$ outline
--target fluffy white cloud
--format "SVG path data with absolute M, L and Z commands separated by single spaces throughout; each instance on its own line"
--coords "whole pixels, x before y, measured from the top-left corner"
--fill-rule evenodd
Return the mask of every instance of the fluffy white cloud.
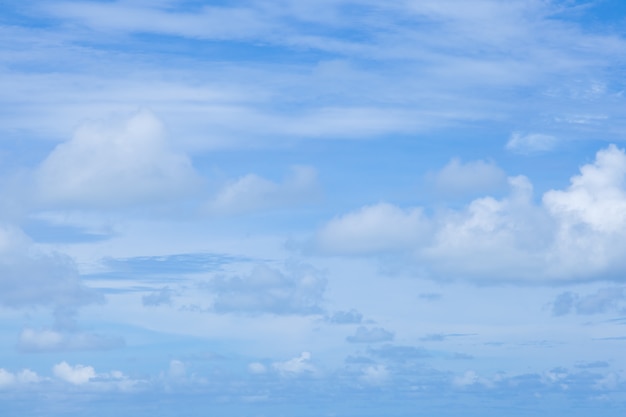
M 193 168 L 190 160 L 185 154 L 172 150 L 165 138 L 164 128 L 159 120 L 149 111 L 140 111 L 122 120 L 87 124 L 77 130 L 72 139 L 57 146 L 42 163 L 35 174 L 37 194 L 45 204 L 113 207 L 148 201 L 155 201 L 189 192 L 199 182 L 199 178 Z
M 492 162 L 480 161 L 472 161 L 464 163 L 457 158 L 454 158 L 443 168 L 432 176 L 437 191 L 445 195 L 462 196 L 485 193 L 503 189 L 506 185 L 506 176 L 503 170 Z
M 215 294 L 213 309 L 219 313 L 262 313 L 285 314 L 312 314 L 321 312 L 321 303 L 326 286 L 326 280 L 320 272 L 309 266 L 303 265 L 290 265 L 286 274 L 262 264 L 255 267 L 250 275 L 244 276 L 218 276 L 208 283 L 207 287 Z
M 522 176 L 509 178 L 510 194 L 503 198 L 484 197 L 474 200 L 462 210 L 443 211 L 429 218 L 422 215 L 419 208 L 402 209 L 388 204 L 369 206 L 329 221 L 318 233 L 317 240 L 322 252 L 364 254 L 393 250 L 413 253 L 421 268 L 432 277 L 440 279 L 467 279 L 483 282 L 519 281 L 528 282 L 606 280 L 622 280 L 626 271 L 626 259 L 623 255 L 626 248 L 626 155 L 623 151 L 612 145 L 597 153 L 595 161 L 582 167 L 579 175 L 572 177 L 570 186 L 563 190 L 552 190 L 545 193 L 539 205 L 533 201 L 533 188 L 528 179 Z
M 308 373 L 315 373 L 316 369 L 311 363 L 311 356 L 310 352 L 302 352 L 300 356 L 283 362 L 276 362 L 272 364 L 273 368 L 281 374 L 285 376 L 295 375 L 299 374 Z
M 60 379 L 75 385 L 82 385 L 97 377 L 93 367 L 78 364 L 74 366 L 69 365 L 66 361 L 54 365 L 53 370 L 54 375 Z
M 0 388 L 7 388 L 12 387 L 16 385 L 28 384 L 40 382 L 42 378 L 35 372 L 29 369 L 24 369 L 17 373 L 13 373 L 3 368 L 0 368 Z
M 312 167 L 302 166 L 296 166 L 291 169 L 290 175 L 280 184 L 252 174 L 247 175 L 224 186 L 208 205 L 208 210 L 215 213 L 228 214 L 234 214 L 277 207 L 290 206 L 313 201 L 319 194 L 319 188 L 316 171 Z
M 15 308 L 36 306 L 65 307 L 71 307 L 89 303 L 100 300 L 99 296 L 82 285 L 73 261 L 69 257 L 56 253 L 49 253 L 38 249 L 28 237 L 17 227 L 5 224 L 0 226 L 0 304 Z
M 423 240 L 429 230 L 427 221 L 419 208 L 405 210 L 386 203 L 378 204 L 364 207 L 359 210 L 336 218 L 327 223 L 318 233 L 316 237 L 317 246 L 324 252 L 343 254 L 359 254 L 398 250 L 414 245 Z
M 481 281 L 500 280 L 512 280 L 526 278 L 538 278 L 542 276 L 543 251 L 548 243 L 551 222 L 540 209 L 532 205 L 532 186 L 525 177 L 514 177 L 509 180 L 511 189 L 510 195 L 500 200 L 489 197 L 474 200 L 463 211 L 443 213 L 436 221 L 436 231 L 428 244 L 416 249 L 416 257 L 425 262 L 422 266 L 435 276 L 444 279 L 468 278 Z

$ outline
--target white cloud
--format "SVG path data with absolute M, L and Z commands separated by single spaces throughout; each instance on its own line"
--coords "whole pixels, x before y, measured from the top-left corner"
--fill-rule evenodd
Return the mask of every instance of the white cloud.
M 291 169 L 290 175 L 281 183 L 276 183 L 253 174 L 249 174 L 223 187 L 208 205 L 208 211 L 225 214 L 234 214 L 280 207 L 291 206 L 314 201 L 319 194 L 316 171 L 312 167 L 302 166 L 296 166 Z
M 257 362 L 253 362 L 248 365 L 248 369 L 250 373 L 255 374 L 263 374 L 267 372 L 267 370 L 266 366 L 261 363 Z
M 580 169 L 581 174 L 571 178 L 571 184 L 567 190 L 553 190 L 546 193 L 543 198 L 543 202 L 552 215 L 559 218 L 563 228 L 570 229 L 584 225 L 596 232 L 605 233 L 618 233 L 624 230 L 626 226 L 626 192 L 624 188 L 626 177 L 626 154 L 614 145 L 610 145 L 607 149 L 602 150 L 597 153 L 595 162 L 584 166 Z
M 438 278 L 445 279 L 465 278 L 484 281 L 497 280 L 535 279 L 542 276 L 543 253 L 550 239 L 550 221 L 541 210 L 532 205 L 532 186 L 526 177 L 516 177 L 509 180 L 511 189 L 510 195 L 500 200 L 489 197 L 474 200 L 462 211 L 445 213 L 437 220 L 436 231 L 431 242 L 416 250 L 416 256 L 424 262 L 423 266 Z
M 75 385 L 82 385 L 87 383 L 96 377 L 96 373 L 93 367 L 78 364 L 74 366 L 69 365 L 66 361 L 54 365 L 53 370 L 54 375 L 58 378 Z
M 273 368 L 281 374 L 285 376 L 296 375 L 306 373 L 316 373 L 316 368 L 310 363 L 311 357 L 310 352 L 302 352 L 300 356 L 283 362 L 276 362 L 272 364 Z
M 31 240 L 17 227 L 5 224 L 0 224 L 0 304 L 15 308 L 36 306 L 65 307 L 77 306 L 101 300 L 100 296 L 82 285 L 75 265 L 69 257 L 56 253 L 50 253 L 37 248 Z
M 524 154 L 550 151 L 556 147 L 558 141 L 557 138 L 551 135 L 537 133 L 523 134 L 519 132 L 515 132 L 511 136 L 506 145 L 506 149 L 515 152 Z
M 36 190 L 41 201 L 48 204 L 106 207 L 113 207 L 149 201 L 158 201 L 190 192 L 200 181 L 189 159 L 185 154 L 172 150 L 168 144 L 162 124 L 152 113 L 144 110 L 137 112 L 122 120 L 87 124 L 78 129 L 72 139 L 57 146 L 39 167 L 36 173 Z
M 309 266 L 303 265 L 289 265 L 287 273 L 260 264 L 253 269 L 252 273 L 246 276 L 218 276 L 214 278 L 207 284 L 207 288 L 213 292 L 215 296 L 213 307 L 217 313 L 262 313 L 285 314 L 315 314 L 321 312 L 321 304 L 326 286 L 326 280 L 320 272 Z
M 122 347 L 124 342 L 123 338 L 106 336 L 93 333 L 80 332 L 76 331 L 70 332 L 63 332 L 49 329 L 35 330 L 30 328 L 26 328 L 21 331 L 17 347 L 20 351 L 29 352 L 63 351 L 80 350 L 107 350 Z
M 392 250 L 413 253 L 423 272 L 434 278 L 448 280 L 460 278 L 483 282 L 556 282 L 602 280 L 622 280 L 626 269 L 626 260 L 623 256 L 626 246 L 626 153 L 612 145 L 597 153 L 595 161 L 582 167 L 579 175 L 572 177 L 570 186 L 563 190 L 552 190 L 545 193 L 540 204 L 536 204 L 533 198 L 533 188 L 528 179 L 522 176 L 509 178 L 510 194 L 501 199 L 486 197 L 473 200 L 468 206 L 461 210 L 442 211 L 429 218 L 422 216 L 419 208 L 402 209 L 389 204 L 369 206 L 330 221 L 318 232 L 317 238 L 322 252 L 342 254 L 366 254 Z
M 8 371 L 3 368 L 0 368 L 0 388 L 12 386 L 15 382 L 16 378 L 14 374 Z
M 445 195 L 461 196 L 498 191 L 506 186 L 506 176 L 503 170 L 492 162 L 478 161 L 472 161 L 464 163 L 457 158 L 454 158 L 443 168 L 438 172 L 432 175 L 437 191 Z
M 29 369 L 24 369 L 15 374 L 3 368 L 0 368 L 0 389 L 5 388 L 9 388 L 18 385 L 39 383 L 42 379 L 37 373 Z
M 322 227 L 316 237 L 316 244 L 321 251 L 330 253 L 347 254 L 360 254 L 399 250 L 415 244 L 425 239 L 429 231 L 427 221 L 419 208 L 404 210 L 387 203 L 380 203 L 375 205 L 366 206 L 357 211 L 335 218 Z

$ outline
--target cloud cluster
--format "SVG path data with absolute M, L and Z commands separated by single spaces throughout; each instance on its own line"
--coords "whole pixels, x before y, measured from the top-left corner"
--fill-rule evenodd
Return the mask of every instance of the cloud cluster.
M 447 210 L 430 217 L 423 215 L 420 207 L 404 209 L 385 203 L 365 207 L 331 220 L 318 231 L 315 242 L 319 250 L 324 253 L 365 255 L 393 250 L 411 254 L 428 276 L 439 279 L 456 279 L 461 277 L 480 282 L 520 282 L 527 283 L 605 280 L 623 280 L 626 272 L 626 260 L 623 256 L 626 246 L 626 153 L 612 145 L 599 151 L 594 162 L 581 167 L 580 174 L 572 177 L 567 189 L 547 191 L 543 196 L 540 204 L 535 204 L 531 182 L 523 176 L 509 178 L 510 193 L 504 198 L 483 197 L 474 200 L 461 210 Z
M 256 266 L 250 274 L 245 276 L 217 276 L 205 285 L 214 295 L 213 309 L 218 313 L 247 313 L 296 314 L 303 315 L 320 313 L 322 309 L 321 304 L 326 287 L 326 280 L 321 272 L 307 265 L 290 265 L 286 273 L 263 264 Z
M 145 381 L 130 378 L 122 372 L 115 370 L 114 371 L 98 373 L 93 366 L 84 365 L 80 364 L 72 365 L 65 361 L 54 365 L 52 369 L 53 375 L 59 380 L 77 387 L 83 387 L 90 390 L 95 389 L 101 391 L 116 391 L 129 392 L 135 390 L 139 385 Z
M 69 365 L 67 362 L 62 362 L 53 366 L 53 374 L 58 378 L 75 385 L 83 385 L 96 377 L 96 373 L 93 367 L 78 364 L 74 366 Z

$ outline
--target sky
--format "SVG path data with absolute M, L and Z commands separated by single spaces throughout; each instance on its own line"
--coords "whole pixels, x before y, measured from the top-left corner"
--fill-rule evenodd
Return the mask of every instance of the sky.
M 0 414 L 4 416 L 375 417 L 625 416 L 626 412 L 626 67 L 626 4 L 617 0 L 240 0 L 28 0 L 0 2 Z

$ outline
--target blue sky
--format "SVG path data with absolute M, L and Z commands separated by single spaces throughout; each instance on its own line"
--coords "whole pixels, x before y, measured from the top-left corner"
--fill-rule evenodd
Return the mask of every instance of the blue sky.
M 626 285 L 626 189 L 625 6 L 616 0 L 405 0 L 390 2 L 363 0 L 186 1 L 182 0 L 31 1 L 0 3 L 0 412 L 10 416 L 305 416 L 623 416 L 626 411 Z

